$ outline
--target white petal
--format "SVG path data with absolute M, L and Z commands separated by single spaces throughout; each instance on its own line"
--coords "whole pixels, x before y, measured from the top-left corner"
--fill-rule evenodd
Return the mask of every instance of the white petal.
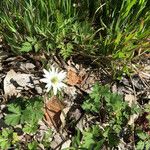
M 57 87 L 55 86 L 53 86 L 53 91 L 55 96 L 57 93 Z
M 47 88 L 46 91 L 47 92 L 49 92 L 51 88 Z
M 40 79 L 41 82 L 48 83 L 48 79 L 46 78 L 42 78 L 44 79 Z
M 59 82 L 57 86 L 58 88 L 67 87 L 66 84 L 65 84 L 61 82 L 60 83 Z
M 57 67 L 55 72 L 58 74 L 58 69 Z
M 62 70 L 62 71 L 59 72 L 63 74 L 65 73 L 66 75 L 66 72 Z
M 48 72 L 46 69 L 43 69 L 44 75 L 43 75 L 45 78 L 39 80 L 45 83 L 47 83 L 45 87 L 47 92 L 48 92 L 52 89 L 50 88 L 53 88 L 54 95 L 56 95 L 58 91 L 58 90 L 62 90 L 60 89 L 67 86 L 61 81 L 65 78 L 66 78 L 66 72 L 62 71 L 59 72 L 58 68 L 55 68 L 53 64 L 49 70 Z M 52 83 L 51 80 L 52 79 L 54 78 L 56 78 L 59 80 L 55 83 Z
M 51 71 L 54 75 L 55 73 L 55 69 L 53 65 L 51 68 Z
M 50 83 L 48 83 L 48 85 L 47 83 L 45 87 L 47 88 L 51 88 L 52 84 Z
M 49 78 L 50 77 L 50 73 L 42 75 L 46 78 Z
M 66 72 L 60 72 L 59 75 L 59 79 L 62 80 L 66 78 Z
M 54 72 L 50 72 L 50 74 L 49 78 L 52 78 L 56 76 L 56 73 Z
M 49 83 L 44 87 L 48 89 L 45 91 L 49 92 L 52 86 L 51 83 Z
M 43 69 L 44 74 L 47 76 L 49 75 L 49 72 L 45 69 Z

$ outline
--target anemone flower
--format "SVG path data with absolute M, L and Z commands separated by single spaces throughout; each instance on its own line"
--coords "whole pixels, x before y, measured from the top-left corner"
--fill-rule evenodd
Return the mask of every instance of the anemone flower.
M 62 71 L 58 72 L 58 68 L 54 68 L 54 66 L 52 66 L 51 69 L 50 68 L 48 72 L 46 69 L 43 69 L 44 75 L 43 74 L 44 78 L 39 81 L 41 81 L 47 84 L 46 85 L 45 87 L 48 89 L 45 91 L 49 92 L 53 87 L 53 92 L 55 96 L 59 90 L 60 91 L 63 87 L 67 87 L 66 86 L 63 82 L 63 81 L 66 77 L 66 72 Z

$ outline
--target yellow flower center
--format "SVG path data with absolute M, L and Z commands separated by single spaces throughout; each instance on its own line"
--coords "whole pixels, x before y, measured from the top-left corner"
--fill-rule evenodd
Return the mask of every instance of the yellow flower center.
M 52 77 L 51 80 L 52 83 L 55 84 L 58 82 L 58 78 L 56 77 Z

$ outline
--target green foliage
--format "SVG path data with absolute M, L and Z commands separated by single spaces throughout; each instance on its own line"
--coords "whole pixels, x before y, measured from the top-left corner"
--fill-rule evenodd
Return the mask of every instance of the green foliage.
M 61 49 L 61 53 L 64 59 L 68 58 L 72 53 L 73 47 L 74 46 L 70 43 L 64 44 L 65 43 L 61 43 L 58 45 L 59 46 L 57 47 Z
M 111 148 L 115 148 L 119 143 L 120 136 L 124 129 L 128 127 L 127 123 L 129 120 L 129 116 L 135 114 L 144 113 L 142 112 L 147 113 L 146 119 L 149 121 L 149 119 L 150 105 L 145 105 L 143 109 L 142 109 L 136 104 L 132 105 L 132 107 L 129 107 L 126 102 L 123 101 L 123 97 L 122 96 L 117 94 L 118 93 L 111 93 L 108 87 L 106 86 L 102 86 L 97 83 L 93 86 L 93 89 L 88 98 L 86 98 L 82 106 L 82 107 L 85 111 L 85 113 L 95 114 L 99 116 L 99 119 L 104 118 L 105 118 L 104 122 L 103 121 L 101 128 L 97 126 L 93 126 L 89 129 L 85 131 L 81 134 L 78 133 L 76 137 L 78 142 L 74 143 L 73 144 L 74 147 L 81 147 L 87 149 L 91 149 L 93 148 L 89 146 L 95 145 L 94 147 L 98 146 L 97 143 L 100 143 L 100 147 L 97 149 L 101 149 L 101 147 L 105 146 Z M 138 139 L 135 145 L 137 150 L 146 149 L 150 149 L 150 140 L 148 132 L 140 130 L 135 128 L 135 133 L 137 133 Z M 103 122 L 108 125 L 103 126 Z
M 60 0 L 57 2 L 53 0 L 46 1 L 42 0 L 25 0 L 19 1 L 1 0 L 0 5 L 1 9 L 0 16 L 0 29 L 5 38 L 5 39 L 10 46 L 12 51 L 16 53 L 23 53 L 32 51 L 37 52 L 43 50 L 47 50 L 47 53 L 54 54 L 57 52 L 65 59 L 72 55 L 77 55 L 77 54 L 90 57 L 96 63 L 101 65 L 103 56 L 108 55 L 113 59 L 106 64 L 113 69 L 114 76 L 121 77 L 123 73 L 128 75 L 132 72 L 127 65 L 128 65 L 139 49 L 143 52 L 150 51 L 149 41 L 148 40 L 150 33 L 150 11 L 149 13 L 150 0 L 144 0 L 140 1 L 134 0 L 108 0 L 104 1 L 100 0 L 94 1 L 88 0 L 84 1 L 66 0 L 64 1 Z
M 79 149 L 78 148 L 81 142 L 82 136 L 82 134 L 79 129 L 76 130 L 76 134 L 72 139 L 72 144 L 71 142 L 72 147 L 68 150 L 72 149 L 71 150 Z
M 101 149 L 106 146 L 107 147 L 111 148 L 115 148 L 119 143 L 119 137 L 109 125 L 108 126 L 104 128 L 97 125 L 92 125 L 91 127 L 83 131 L 83 133 L 82 133 L 78 130 L 77 134 L 72 141 L 72 147 L 69 149 L 74 149 L 72 150 L 78 149 L 82 149 L 87 150 L 92 149 L 97 150 Z
M 123 100 L 122 96 L 115 93 L 111 93 L 108 87 L 106 86 L 100 86 L 98 83 L 94 85 L 93 88 L 92 92 L 89 94 L 89 98 L 85 100 L 82 106 L 82 107 L 86 112 L 95 113 L 100 113 L 100 109 L 105 108 L 105 111 L 107 116 L 110 120 L 110 122 L 115 124 L 116 122 L 116 126 L 118 124 L 122 124 L 122 122 L 128 118 L 130 111 L 129 109 L 128 111 L 128 107 L 127 105 Z
M 105 38 L 104 42 L 106 42 L 104 46 L 112 48 L 113 52 L 115 49 L 114 57 L 121 58 L 121 59 L 125 57 L 127 58 L 131 57 L 133 50 L 139 47 L 139 43 L 143 42 L 143 46 L 147 43 L 140 40 L 143 38 L 147 38 L 145 37 L 149 35 L 148 34 L 147 32 L 149 28 L 149 21 L 150 16 L 148 10 L 149 4 L 150 4 L 148 0 L 143 0 L 145 1 L 141 2 L 135 0 L 131 2 L 130 0 L 125 1 L 121 0 L 122 1 L 115 0 L 109 1 L 107 0 L 104 4 L 103 2 L 103 7 L 98 11 L 100 11 L 102 15 L 100 19 L 100 24 L 104 29 L 104 37 L 102 34 L 102 38 Z M 111 40 L 114 39 L 114 41 Z
M 12 126 L 22 123 L 20 124 L 24 124 L 24 132 L 29 133 L 35 133 L 37 131 L 38 125 L 38 121 L 43 118 L 43 113 L 42 109 L 43 105 L 42 101 L 41 101 L 37 98 L 38 99 L 34 99 L 23 101 L 22 99 L 22 105 L 21 105 L 18 103 L 13 103 L 8 105 L 8 109 L 9 113 L 6 115 L 5 119 L 5 123 Z
M 93 86 L 93 89 L 91 93 L 89 94 L 89 98 L 85 99 L 85 101 L 82 106 L 86 113 L 92 113 L 96 114 L 100 117 L 102 114 L 103 116 L 103 118 L 107 118 L 105 121 L 105 123 L 109 125 L 105 126 L 101 132 L 100 134 L 99 131 L 100 130 L 102 129 L 95 128 L 93 131 L 89 130 L 89 132 L 85 134 L 83 132 L 83 140 L 88 141 L 87 143 L 85 141 L 86 146 L 88 146 L 87 144 L 89 143 L 93 143 L 95 144 L 99 142 L 101 146 L 106 144 L 107 145 L 112 148 L 118 145 L 120 136 L 120 133 L 127 124 L 127 120 L 129 119 L 129 115 L 131 114 L 131 107 L 130 109 L 125 101 L 124 103 L 122 96 L 115 93 L 111 93 L 108 87 L 106 86 L 102 86 L 97 83 Z M 92 136 L 96 136 L 96 131 L 97 133 L 97 135 L 101 136 L 101 139 L 99 138 L 98 137 L 99 141 L 91 140 L 93 139 Z
M 102 132 L 98 126 L 91 126 L 93 127 L 88 130 L 83 132 L 83 135 L 81 147 L 82 147 L 88 150 L 90 149 L 94 149 L 97 150 L 101 149 L 104 143 L 104 141 L 103 137 Z
M 124 73 L 128 75 L 133 71 L 128 66 L 128 65 L 139 49 L 143 52 L 149 52 L 150 48 L 148 39 L 150 34 L 150 13 L 149 9 L 150 5 L 150 0 L 99 0 L 95 1 L 89 0 L 82 0 L 78 1 L 74 0 L 58 0 L 60 1 L 50 0 L 46 1 L 42 0 L 0 0 L 0 32 L 4 37 L 13 52 L 19 54 L 31 52 L 47 51 L 47 53 L 54 54 L 57 52 L 66 59 L 72 55 L 81 55 L 90 57 L 92 61 L 100 65 L 104 63 L 113 69 L 114 76 L 121 78 Z M 111 92 L 107 86 L 101 86 L 97 84 L 93 86 L 93 90 L 86 99 L 82 106 L 86 113 L 91 113 L 98 116 L 100 120 L 102 119 L 108 125 L 104 127 L 103 132 L 98 126 L 94 126 L 83 132 L 83 134 L 78 133 L 75 144 L 76 146 L 85 147 L 85 149 L 92 149 L 95 145 L 95 140 L 98 144 L 98 150 L 103 144 L 114 148 L 118 143 L 119 134 L 126 125 L 130 113 L 134 113 L 140 111 L 135 109 L 131 110 L 123 100 L 122 96 Z M 5 118 L 6 124 L 14 126 L 18 124 L 23 124 L 23 131 L 29 134 L 35 133 L 38 127 L 37 124 L 38 120 L 42 118 L 43 114 L 42 109 L 43 104 L 38 101 L 31 100 L 27 101 L 23 101 L 20 103 L 12 103 L 8 105 L 8 113 Z M 149 139 L 146 133 L 137 133 L 140 139 L 137 144 L 137 149 L 149 149 Z M 2 141 L 2 149 L 7 149 L 10 144 L 8 136 L 11 132 L 0 138 L 7 139 Z M 36 149 L 36 143 L 33 142 L 28 145 L 28 149 Z M 107 63 L 105 60 L 105 55 L 109 56 L 112 60 Z M 149 113 L 149 106 L 144 110 Z M 148 114 L 147 118 L 149 121 L 150 117 Z M 97 138 L 102 139 L 97 142 Z M 5 135 L 5 131 L 1 131 Z M 47 141 L 45 145 L 49 145 Z M 100 117 L 103 116 L 104 120 Z
M 136 144 L 136 148 L 137 150 L 146 149 L 146 150 L 150 149 L 150 137 L 149 133 L 150 117 L 150 104 L 146 104 L 143 108 L 144 109 L 140 111 L 143 112 L 140 114 L 148 114 L 145 116 L 147 117 L 142 120 L 143 126 L 145 126 L 146 129 L 144 131 L 143 127 L 142 130 L 139 126 L 138 128 L 137 126 L 136 133 L 138 137 L 137 143 Z M 144 122 L 148 123 L 146 124 L 148 125 L 144 125 Z
M 10 148 L 11 144 L 15 145 L 15 143 L 16 145 L 19 140 L 18 135 L 17 137 L 17 133 L 13 132 L 13 130 L 6 128 L 7 129 L 3 129 L 0 133 L 0 147 L 2 150 L 6 150 Z
M 148 43 L 143 41 L 149 34 L 148 30 L 149 28 L 149 4 L 148 0 L 143 0 L 142 2 L 134 1 L 132 3 L 128 0 L 126 2 L 117 0 L 108 1 L 104 2 L 99 0 L 91 3 L 89 0 L 85 1 L 80 1 L 79 4 L 74 1 L 69 0 L 65 1 L 59 1 L 58 3 L 53 0 L 46 2 L 42 0 L 34 1 L 36 0 L 30 1 L 32 0 L 18 2 L 12 1 L 8 1 L 1 0 L 1 6 L 2 10 L 1 15 L 2 29 L 6 31 L 5 36 L 8 42 L 10 42 L 14 48 L 18 49 L 22 44 L 26 42 L 26 36 L 31 38 L 36 37 L 38 43 L 43 43 L 42 46 L 47 45 L 46 42 L 53 44 L 53 46 L 66 39 L 70 42 L 73 40 L 74 43 L 80 44 L 84 46 L 87 51 L 86 45 L 87 43 L 89 47 L 93 39 L 95 43 L 99 42 L 99 49 L 96 50 L 96 53 L 102 52 L 105 53 L 115 51 L 114 56 L 115 58 L 119 58 L 130 57 L 132 49 L 137 49 L 141 44 L 146 48 Z M 92 23 L 96 23 L 95 32 L 93 29 Z M 88 53 L 92 53 L 96 49 L 91 49 Z M 86 21 L 81 21 L 83 19 Z M 12 40 L 14 43 L 13 45 Z
M 7 0 L 7 1 L 2 0 L 0 3 L 1 8 L 3 9 L 0 16 L 1 20 L 1 25 L 2 31 L 6 40 L 11 47 L 12 50 L 16 53 L 33 51 L 37 52 L 42 49 L 52 50 L 50 51 L 56 50 L 57 46 L 59 46 L 61 41 L 62 42 L 67 38 L 72 31 L 71 30 L 74 21 L 77 14 L 75 9 L 77 8 L 73 7 L 73 2 L 70 0 L 57 2 L 53 0 L 45 1 L 41 0 L 35 1 L 37 0 L 30 0 L 24 1 L 26 0 L 16 2 L 15 0 L 11 1 Z M 64 49 L 63 48 L 61 54 L 62 52 L 64 54 L 67 50 L 64 53 Z M 70 51 L 70 47 L 69 45 L 68 51 Z
M 149 134 L 142 131 L 139 131 L 137 134 L 140 139 L 137 143 L 136 148 L 138 150 L 146 149 L 146 150 L 150 149 L 150 138 Z
M 15 104 L 12 104 L 8 105 L 8 112 L 9 110 L 10 114 L 6 115 L 5 119 L 5 123 L 9 125 L 13 125 L 12 126 L 16 125 L 20 123 L 21 113 L 21 107 Z
M 103 108 L 105 108 L 107 113 L 109 114 L 109 118 L 113 117 L 114 118 L 113 116 L 115 116 L 117 120 L 116 121 L 120 122 L 123 116 L 122 116 L 123 114 L 125 118 L 126 117 L 129 115 L 124 113 L 126 112 L 124 112 L 127 107 L 127 104 L 124 102 L 123 101 L 122 96 L 119 95 L 115 93 L 111 93 L 108 87 L 106 86 L 100 86 L 98 83 L 94 85 L 93 88 L 92 92 L 89 94 L 89 98 L 85 100 L 82 106 L 83 109 L 87 112 L 96 113 L 100 113 L 100 109 Z
M 28 150 L 36 150 L 38 147 L 38 143 L 35 141 L 34 141 L 28 144 Z
M 98 127 L 97 125 L 94 125 L 90 128 L 89 128 L 81 133 L 80 130 L 77 130 L 77 133 L 75 137 L 73 138 L 72 143 L 72 147 L 69 148 L 69 150 L 81 149 L 86 150 L 93 149 L 98 150 L 102 148 L 105 141 L 103 134 L 102 136 L 103 130 Z
M 38 128 L 38 124 L 37 123 L 33 123 L 33 121 L 31 124 L 27 123 L 25 123 L 23 130 L 23 132 L 28 134 L 32 134 L 36 133 L 36 132 Z
M 101 101 L 105 95 L 110 94 L 108 93 L 109 89 L 108 87 L 104 87 L 100 86 L 97 82 L 93 87 L 93 89 L 91 93 L 89 94 L 89 98 L 85 100 L 82 106 L 82 108 L 86 111 L 90 112 L 99 113 L 101 105 Z
M 50 142 L 51 144 L 52 136 L 52 130 L 50 129 L 48 129 L 44 134 L 42 141 L 42 145 L 43 144 L 45 148 L 49 148 Z

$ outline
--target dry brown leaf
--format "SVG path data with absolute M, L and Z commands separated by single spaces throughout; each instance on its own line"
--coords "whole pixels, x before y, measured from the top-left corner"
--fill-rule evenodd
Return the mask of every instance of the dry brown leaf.
M 59 128 L 61 124 L 60 115 L 62 110 L 65 106 L 65 104 L 60 101 L 56 96 L 55 96 L 51 97 L 51 99 L 45 104 L 45 108 L 44 113 L 45 111 L 45 117 L 46 121 L 51 128 L 52 126 L 56 128 Z
M 71 85 L 75 85 L 82 82 L 80 81 L 82 80 L 80 76 L 77 75 L 77 73 L 71 70 L 69 70 L 67 74 L 67 80 L 68 78 L 67 83 Z
M 81 84 L 81 83 L 83 79 L 83 77 L 77 74 L 74 70 L 70 69 L 69 69 L 67 73 L 67 82 L 68 84 L 74 86 L 72 85 L 80 84 Z

